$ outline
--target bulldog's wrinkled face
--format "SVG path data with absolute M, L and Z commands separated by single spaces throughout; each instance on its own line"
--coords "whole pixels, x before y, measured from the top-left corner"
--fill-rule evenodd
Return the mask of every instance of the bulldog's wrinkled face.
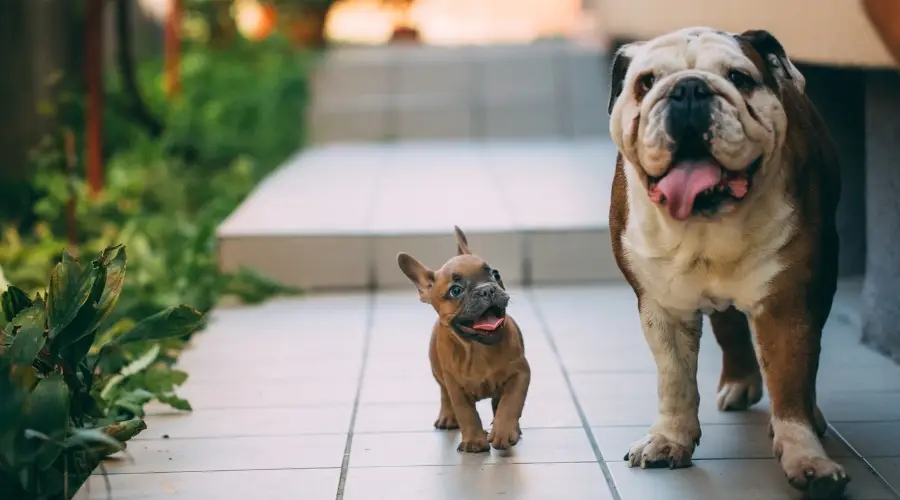
M 494 269 L 482 258 L 472 254 L 468 249 L 465 234 L 456 227 L 458 255 L 452 258 L 436 271 L 430 270 L 407 253 L 398 254 L 398 265 L 404 273 L 418 288 L 420 300 L 431 304 L 438 314 L 441 325 L 451 330 L 462 339 L 486 345 L 496 345 L 501 341 L 506 331 L 506 310 L 510 299 L 498 270 Z
M 730 211 L 753 192 L 754 182 L 770 174 L 768 166 L 785 142 L 787 119 L 782 101 L 785 86 L 790 85 L 793 92 L 803 92 L 805 80 L 787 57 L 780 43 L 766 31 L 750 31 L 738 35 L 705 28 L 688 28 L 647 41 L 624 46 L 617 54 L 613 64 L 612 89 L 610 99 L 611 135 L 619 150 L 631 165 L 650 198 L 677 220 L 685 220 L 693 215 L 710 216 Z

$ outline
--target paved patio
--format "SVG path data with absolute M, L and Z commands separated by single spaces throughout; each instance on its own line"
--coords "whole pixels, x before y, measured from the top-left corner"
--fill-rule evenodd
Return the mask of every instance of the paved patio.
M 619 284 L 515 289 L 510 311 L 523 328 L 534 380 L 523 416 L 524 439 L 511 452 L 467 455 L 456 452 L 457 432 L 435 431 L 431 426 L 438 408 L 438 389 L 429 372 L 426 351 L 433 311 L 416 300 L 414 289 L 365 294 L 315 295 L 253 307 L 217 310 L 212 324 L 180 362 L 192 375 L 182 392 L 196 408 L 192 415 L 159 415 L 149 418 L 149 429 L 128 447 L 134 461 L 108 465 L 114 500 L 171 498 L 349 500 L 404 499 L 623 499 L 770 500 L 799 498 L 787 485 L 774 459 L 766 431 L 767 399 L 747 414 L 716 412 L 713 397 L 721 360 L 712 335 L 704 336 L 700 366 L 701 409 L 704 437 L 693 468 L 679 471 L 628 469 L 622 460 L 628 444 L 642 435 L 655 415 L 655 379 L 653 362 L 642 337 L 631 291 Z M 900 368 L 857 343 L 855 309 L 859 286 L 846 282 L 826 333 L 819 388 L 822 407 L 833 428 L 825 446 L 853 474 L 850 499 L 896 499 L 900 478 Z M 81 498 L 106 499 L 103 479 L 95 476 Z M 484 422 L 489 422 L 489 403 L 481 406 Z M 470 237 L 473 249 L 478 249 L 478 239 Z

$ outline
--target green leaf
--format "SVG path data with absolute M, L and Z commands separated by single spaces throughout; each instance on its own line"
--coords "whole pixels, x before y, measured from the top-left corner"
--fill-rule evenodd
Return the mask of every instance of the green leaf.
M 202 325 L 203 315 L 196 310 L 186 305 L 172 307 L 151 316 L 138 323 L 134 328 L 117 339 L 118 344 L 125 344 L 133 342 L 183 337 L 197 330 Z
M 125 280 L 126 264 L 126 252 L 124 246 L 119 245 L 106 248 L 98 259 L 106 269 L 104 290 L 96 306 L 96 312 L 97 316 L 92 327 L 98 326 L 101 321 L 106 318 L 115 305 L 119 297 Z
M 62 260 L 55 266 L 50 279 L 47 310 L 50 329 L 50 339 L 52 340 L 71 323 L 88 300 L 96 278 L 95 274 L 88 271 L 82 271 L 81 267 L 67 251 L 63 251 Z
M 122 442 L 106 433 L 100 429 L 76 429 L 70 437 L 66 440 L 64 444 L 66 448 L 81 447 L 89 447 L 103 456 L 111 455 L 116 452 L 124 450 L 124 446 Z
M 24 422 L 24 427 L 47 436 L 51 440 L 60 440 L 66 435 L 69 424 L 69 390 L 59 374 L 54 372 L 50 377 L 39 382 L 27 400 Z M 62 450 L 56 443 L 46 441 L 41 443 L 36 451 L 35 464 L 39 469 L 44 469 L 52 465 Z
M 131 439 L 147 428 L 146 422 L 139 418 L 138 418 L 128 420 L 111 424 L 103 428 L 102 430 L 106 435 L 110 436 L 123 443 Z
M 161 403 L 166 404 L 175 409 L 185 411 L 192 411 L 192 407 L 188 401 L 177 396 L 173 394 L 166 395 L 160 395 L 156 397 Z
M 110 392 L 126 378 L 142 371 L 148 367 L 155 361 L 159 354 L 160 348 L 160 344 L 155 344 L 138 358 L 123 368 L 121 372 L 115 375 L 109 380 L 104 388 L 101 392 L 102 399 L 108 399 Z
M 62 355 L 69 363 L 74 365 L 80 362 L 88 352 L 96 334 L 95 321 L 97 317 L 96 305 L 103 293 L 105 286 L 106 269 L 100 260 L 93 262 L 90 269 L 86 270 L 82 273 L 89 276 L 82 281 L 91 285 L 86 294 L 87 299 L 83 301 L 74 318 L 65 325 L 54 337 L 51 330 L 51 351 L 61 351 L 70 346 L 75 347 Z
M 22 311 L 32 306 L 32 302 L 22 290 L 13 286 L 8 286 L 7 290 L 3 292 L 0 298 L 0 302 L 5 319 L 7 322 L 11 321 Z
M 21 312 L 13 319 L 13 324 L 18 327 L 10 347 L 7 353 L 12 363 L 31 365 L 46 341 L 45 334 L 46 317 L 43 305 L 35 305 Z

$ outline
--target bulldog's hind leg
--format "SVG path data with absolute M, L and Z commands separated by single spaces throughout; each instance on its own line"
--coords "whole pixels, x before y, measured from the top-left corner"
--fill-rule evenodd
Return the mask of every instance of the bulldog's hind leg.
M 448 393 L 442 384 L 440 385 L 441 397 L 441 403 L 439 415 L 434 423 L 434 427 L 438 429 L 443 429 L 447 430 L 459 428 L 458 422 L 453 409 Z
M 713 331 L 717 341 L 722 350 L 722 370 L 718 386 L 716 403 L 719 411 L 738 411 L 747 409 L 762 398 L 763 384 L 747 318 L 743 313 L 732 307 L 724 311 L 711 314 L 710 318 Z
M 649 300 L 641 300 L 641 317 L 645 336 L 655 358 L 658 374 L 658 417 L 646 436 L 632 444 L 625 458 L 630 467 L 639 466 L 643 468 L 662 467 L 677 468 L 691 466 L 693 451 L 701 436 L 701 432 L 698 415 L 699 399 L 696 376 L 702 322 L 699 314 L 671 314 Z

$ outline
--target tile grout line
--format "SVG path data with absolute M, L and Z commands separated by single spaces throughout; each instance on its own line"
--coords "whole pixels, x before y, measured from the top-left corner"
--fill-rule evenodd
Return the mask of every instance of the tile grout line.
M 364 380 L 368 358 L 370 343 L 373 327 L 376 303 L 376 297 L 375 293 L 370 293 L 369 296 L 362 353 L 363 358 L 360 369 L 350 422 L 347 434 L 347 438 L 344 451 L 336 494 L 336 500 L 343 500 L 352 446 L 355 425 L 360 403 L 360 398 Z
M 896 499 L 900 499 L 900 493 L 874 466 L 869 459 L 863 456 L 831 423 L 828 423 L 828 429 L 843 443 L 847 446 L 850 450 L 866 467 L 870 471 L 891 491 Z
M 532 288 L 528 287 L 525 292 L 529 298 L 530 303 L 544 335 L 562 372 L 568 390 L 581 422 L 597 462 L 600 467 L 613 500 L 622 500 L 606 461 L 603 457 L 584 410 L 579 401 L 555 342 L 550 331 L 549 326 L 542 313 Z

